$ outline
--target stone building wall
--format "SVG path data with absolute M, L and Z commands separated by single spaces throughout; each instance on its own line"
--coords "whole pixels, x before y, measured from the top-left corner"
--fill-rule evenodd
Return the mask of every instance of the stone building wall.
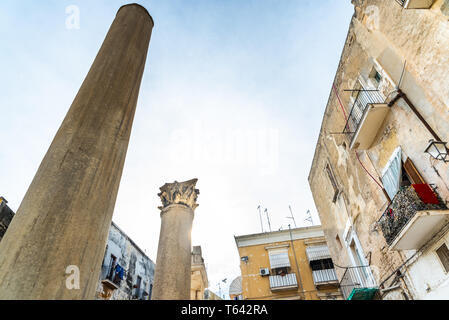
M 400 83 L 400 88 L 413 103 L 424 118 L 443 141 L 449 140 L 449 62 L 449 22 L 446 8 L 448 1 L 437 0 L 430 9 L 410 10 L 404 9 L 394 0 L 353 0 L 355 12 L 350 24 L 348 34 L 334 82 L 325 111 L 309 178 L 309 182 L 333 260 L 340 266 L 354 265 L 348 242 L 354 238 L 359 244 L 362 263 L 371 265 L 379 284 L 393 274 L 413 253 L 391 250 L 387 244 L 377 222 L 384 212 L 389 200 L 374 179 L 381 183 L 380 176 L 395 149 L 401 147 L 403 159 L 410 158 L 427 183 L 434 184 L 440 197 L 446 202 L 449 198 L 449 170 L 447 164 L 429 161 L 429 155 L 423 152 L 432 136 L 402 98 L 394 104 L 380 128 L 372 146 L 366 151 L 349 150 L 350 140 L 346 134 L 334 134 L 343 132 L 351 106 L 351 91 L 344 91 L 353 89 L 359 76 L 369 82 L 374 69 L 383 76 L 378 88 L 388 102 L 394 99 L 396 86 Z M 402 287 L 394 293 L 398 297 L 417 297 L 416 285 L 409 271 L 405 270 L 405 277 L 397 281 Z M 338 189 L 338 196 L 334 199 L 335 188 L 330 181 L 329 170 Z M 341 277 L 345 269 L 337 268 Z M 392 281 L 387 281 L 383 286 L 388 287 Z
M 122 300 L 150 300 L 154 276 L 155 264 L 128 236 L 112 222 L 109 235 L 97 290 L 97 299 Z M 116 258 L 117 263 L 126 270 L 123 278 L 120 282 L 117 289 L 113 290 L 111 296 L 107 295 L 101 281 L 107 279 L 111 268 L 112 256 Z M 138 277 L 140 277 L 140 288 L 135 287 L 138 283 Z
M 208 281 L 206 268 L 202 254 L 201 246 L 193 246 L 191 258 L 191 287 L 190 300 L 205 300 L 205 291 L 208 287 Z
M 14 216 L 14 212 L 11 210 L 7 204 L 7 201 L 2 197 L 0 197 L 0 242 L 3 237 L 6 231 Z

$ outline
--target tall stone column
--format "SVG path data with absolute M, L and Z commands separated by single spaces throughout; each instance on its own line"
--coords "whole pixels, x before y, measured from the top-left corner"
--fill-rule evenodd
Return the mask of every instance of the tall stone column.
M 188 181 L 180 183 L 177 182 L 166 184 L 160 188 L 161 192 L 159 195 L 163 204 L 159 209 L 161 209 L 161 226 L 155 272 L 152 299 L 157 300 L 190 300 L 191 272 L 191 232 L 194 215 L 194 211 L 197 206 L 196 200 L 200 190 L 194 188 L 198 179 L 193 179 Z
M 0 244 L 0 299 L 93 299 L 99 279 L 100 270 L 124 163 L 152 30 L 154 23 L 146 9 L 135 3 L 120 8 L 92 65 L 62 124 L 56 134 L 9 228 Z

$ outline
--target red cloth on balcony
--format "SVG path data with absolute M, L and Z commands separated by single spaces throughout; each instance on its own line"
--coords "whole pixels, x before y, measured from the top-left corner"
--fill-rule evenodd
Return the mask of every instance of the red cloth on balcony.
M 412 184 L 413 187 L 420 198 L 424 203 L 429 204 L 439 204 L 439 201 L 436 195 L 433 190 L 432 190 L 428 184 Z

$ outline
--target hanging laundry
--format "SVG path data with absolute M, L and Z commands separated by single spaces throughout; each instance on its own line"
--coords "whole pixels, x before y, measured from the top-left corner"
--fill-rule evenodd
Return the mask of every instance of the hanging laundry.
M 115 270 L 116 273 L 119 279 L 123 280 L 124 276 L 124 269 L 118 264 L 117 263 Z

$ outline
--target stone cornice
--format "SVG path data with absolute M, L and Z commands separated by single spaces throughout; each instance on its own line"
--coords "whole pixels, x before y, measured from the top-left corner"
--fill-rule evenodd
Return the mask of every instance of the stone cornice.
M 167 207 L 174 204 L 180 204 L 185 205 L 189 207 L 194 211 L 198 205 L 196 202 L 199 190 L 194 188 L 198 180 L 199 179 L 193 179 L 188 181 L 182 182 L 167 183 L 159 189 L 161 191 L 158 195 L 161 199 L 163 205 L 157 208 L 161 210 Z

